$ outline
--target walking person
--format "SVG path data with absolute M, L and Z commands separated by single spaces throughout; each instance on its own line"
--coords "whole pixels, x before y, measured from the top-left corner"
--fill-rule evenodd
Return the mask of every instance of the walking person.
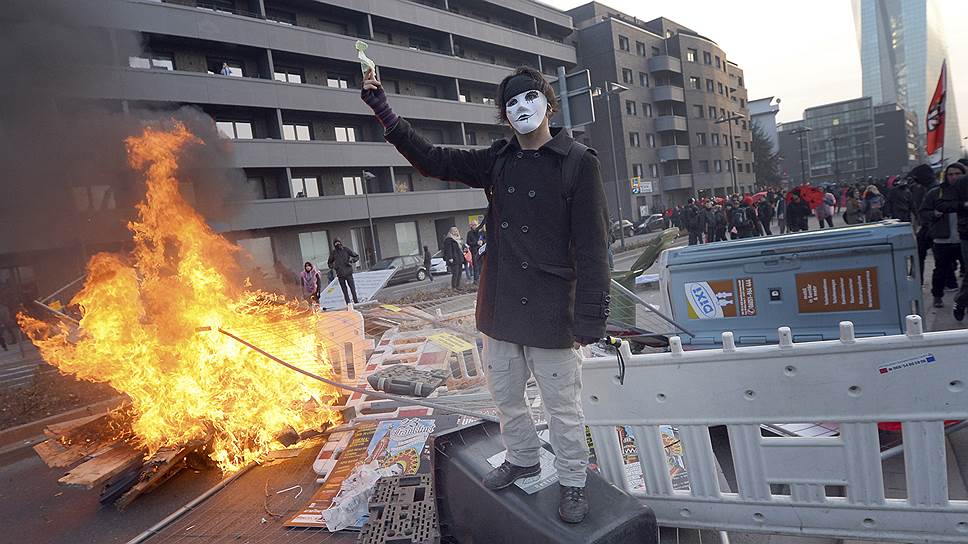
M 460 286 L 461 273 L 464 267 L 465 259 L 461 246 L 461 238 L 459 230 L 456 226 L 452 226 L 449 230 L 447 235 L 442 242 L 443 248 L 443 257 L 451 274 L 451 288 L 457 290 Z
M 752 207 L 752 198 L 749 196 L 744 197 L 739 206 L 733 209 L 732 216 L 732 224 L 736 231 L 736 238 L 745 238 L 755 236 L 757 218 Z
M 334 240 L 333 249 L 330 254 L 328 261 L 329 267 L 335 271 L 337 278 L 343 294 L 345 303 L 350 304 L 350 293 L 354 304 L 359 303 L 355 286 L 353 264 L 359 261 L 359 255 L 349 248 L 344 246 L 341 240 L 338 238 Z
M 956 213 L 956 226 L 960 243 L 960 256 L 964 255 L 968 249 L 968 174 L 968 167 L 958 161 L 948 165 L 943 172 L 943 184 L 950 186 L 952 190 L 940 191 L 934 205 L 935 210 L 943 214 Z M 956 296 L 953 311 L 954 318 L 959 322 L 963 320 L 968 306 L 968 281 L 963 280 L 960 290 Z M 922 209 L 927 206 L 928 197 L 926 193 Z
M 479 252 L 484 240 L 483 229 L 476 220 L 472 220 L 469 225 L 470 226 L 466 238 L 466 243 L 470 250 L 471 254 L 473 274 L 473 281 L 478 282 L 480 275 L 480 259 Z
M 943 212 L 936 209 L 937 201 L 956 201 L 958 197 L 955 187 L 956 180 L 965 174 L 964 168 L 954 168 L 950 164 L 945 170 L 941 183 L 933 187 L 925 194 L 919 214 L 921 222 L 926 225 L 932 241 L 932 251 L 935 262 L 932 274 L 931 291 L 934 308 L 944 308 L 943 297 L 945 288 L 954 275 L 954 270 L 961 252 L 961 241 L 958 230 L 958 212 Z
M 925 265 L 927 253 L 931 249 L 932 239 L 929 225 L 921 220 L 921 210 L 923 206 L 923 202 L 927 192 L 938 185 L 937 177 L 930 165 L 923 163 L 913 168 L 906 177 L 914 182 L 911 187 L 912 203 L 918 212 L 915 217 L 919 223 L 916 232 L 916 238 L 919 261 L 919 271 L 922 286 L 925 279 Z
M 473 281 L 473 266 L 472 255 L 469 246 L 465 244 L 462 244 L 462 250 L 464 261 L 463 265 L 468 282 Z
M 834 212 L 835 197 L 828 191 L 824 189 L 821 203 L 815 208 L 815 214 L 818 220 L 819 228 L 823 230 L 825 223 L 829 228 L 833 228 L 833 221 L 832 217 Z
M 775 215 L 777 219 L 777 223 L 779 234 L 783 234 L 787 232 L 786 215 L 786 202 L 781 193 L 781 197 L 776 199 L 775 208 Z
M 434 280 L 432 269 L 432 257 L 430 252 L 428 246 L 424 245 L 423 248 L 423 266 L 426 271 L 429 282 L 433 282 Z
M 688 233 L 688 245 L 697 245 L 702 243 L 703 227 L 702 229 L 701 211 L 695 202 L 695 198 L 690 198 L 687 205 L 682 209 L 682 222 Z
M 864 222 L 864 215 L 861 209 L 861 205 L 856 193 L 853 189 L 848 190 L 846 195 L 845 210 L 843 214 L 843 219 L 846 225 L 860 224 Z
M 883 207 L 885 200 L 880 191 L 876 185 L 870 184 L 865 190 L 861 204 L 861 208 L 864 214 L 866 222 L 876 222 L 883 220 Z
M 386 130 L 385 136 L 422 174 L 483 188 L 489 201 L 487 224 L 490 230 L 484 255 L 477 307 L 477 326 L 484 336 L 484 367 L 489 389 L 498 410 L 507 457 L 504 463 L 484 476 L 483 485 L 492 491 L 508 487 L 521 478 L 538 475 L 540 442 L 523 393 L 532 374 L 538 384 L 548 421 L 559 484 L 558 516 L 567 523 L 581 523 L 590 508 L 585 490 L 588 453 L 580 401 L 580 355 L 574 347 L 595 342 L 604 336 L 610 298 L 606 247 L 608 216 L 599 163 L 594 151 L 575 141 L 563 129 L 550 129 L 549 120 L 558 107 L 554 89 L 537 70 L 521 66 L 501 82 L 496 91 L 498 116 L 514 130 L 512 138 L 497 140 L 487 149 L 464 150 L 433 145 L 389 109 L 384 91 L 371 71 L 365 77 L 363 97 Z
M 802 200 L 799 190 L 795 189 L 790 193 L 790 201 L 786 204 L 787 226 L 788 232 L 808 231 L 808 218 L 810 215 L 810 207 Z
M 302 290 L 302 294 L 305 300 L 311 305 L 318 304 L 320 296 L 321 284 L 321 280 L 320 273 L 312 263 L 308 261 L 304 263 L 304 268 L 300 275 L 300 281 Z
M 769 198 L 763 198 L 757 205 L 757 213 L 760 224 L 765 236 L 772 236 L 771 225 L 774 213 L 774 206 L 772 202 Z

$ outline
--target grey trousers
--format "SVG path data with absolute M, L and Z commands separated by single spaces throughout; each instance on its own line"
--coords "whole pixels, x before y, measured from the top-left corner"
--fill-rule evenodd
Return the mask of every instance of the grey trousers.
M 586 441 L 580 400 L 581 384 L 580 354 L 574 349 L 546 349 L 520 345 L 484 336 L 484 365 L 489 390 L 496 404 L 501 422 L 502 438 L 507 451 L 507 460 L 516 466 L 530 466 L 538 464 L 540 443 L 525 397 L 526 383 L 533 374 L 536 379 L 549 425 L 551 443 L 556 455 L 555 465 L 561 485 L 584 488 L 589 454 Z

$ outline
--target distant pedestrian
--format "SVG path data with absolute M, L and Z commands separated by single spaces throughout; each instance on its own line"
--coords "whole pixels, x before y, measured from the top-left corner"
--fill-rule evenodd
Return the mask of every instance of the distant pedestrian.
M 231 76 L 232 74 L 231 70 L 227 63 L 223 62 L 222 66 L 219 73 L 224 76 Z
M 786 214 L 787 228 L 789 232 L 808 231 L 808 218 L 810 214 L 810 209 L 807 203 L 803 201 L 798 190 L 794 189 L 790 195 L 790 200 L 786 206 Z
M 479 225 L 478 221 L 472 220 L 470 223 L 470 228 L 466 236 L 466 243 L 470 250 L 472 261 L 473 281 L 478 282 L 480 275 L 480 257 L 479 252 L 484 240 L 483 226 Z
M 681 216 L 682 225 L 687 230 L 689 238 L 688 245 L 694 245 L 701 244 L 703 240 L 703 222 L 701 216 L 701 211 L 695 202 L 695 199 L 690 198 L 687 205 L 682 209 Z
M 763 198 L 757 205 L 757 215 L 764 235 L 768 236 L 772 236 L 771 225 L 774 213 L 774 206 L 769 198 Z
M 335 272 L 341 288 L 346 304 L 350 304 L 350 294 L 352 294 L 352 303 L 359 303 L 358 299 L 353 276 L 353 264 L 359 261 L 359 256 L 352 249 L 345 247 L 340 239 L 336 237 L 328 261 L 328 265 Z
M 860 202 L 854 190 L 849 189 L 846 196 L 845 209 L 843 216 L 844 223 L 848 225 L 859 224 L 864 222 L 864 215 L 862 211 Z
M 738 207 L 734 208 L 732 214 L 732 224 L 736 231 L 737 238 L 743 238 L 752 237 L 756 231 L 756 227 L 757 219 L 752 206 L 753 202 L 751 196 L 745 196 Z
M 455 226 L 452 226 L 443 241 L 443 257 L 451 274 L 451 285 L 452 289 L 458 289 L 460 286 L 460 279 L 464 261 L 464 256 L 461 247 L 461 237 L 459 229 Z
M 901 179 L 896 181 L 893 187 L 889 192 L 886 198 L 885 209 L 885 214 L 888 216 L 903 222 L 912 223 L 912 213 L 917 211 L 913 206 L 913 196 L 907 179 Z
M 866 189 L 861 204 L 862 210 L 865 216 L 865 221 L 870 222 L 875 222 L 883 220 L 883 208 L 885 200 L 877 186 L 873 184 L 869 184 Z
M 836 200 L 833 194 L 826 189 L 823 193 L 822 202 L 815 208 L 815 214 L 818 220 L 819 228 L 823 230 L 825 222 L 829 228 L 833 228 L 833 221 L 832 217 L 834 212 L 834 207 Z
M 430 252 L 428 246 L 424 245 L 423 248 L 423 266 L 426 271 L 427 277 L 430 282 L 434 281 L 432 270 L 432 257 Z
M 786 215 L 786 201 L 783 197 L 777 199 L 775 206 L 775 211 L 779 233 L 779 234 L 783 234 L 787 232 Z
M 954 270 L 961 252 L 961 242 L 958 230 L 958 215 L 955 211 L 946 213 L 935 209 L 938 201 L 958 201 L 955 181 L 966 173 L 964 168 L 952 168 L 956 165 L 949 165 L 945 170 L 941 183 L 931 188 L 925 195 L 919 214 L 922 223 L 926 225 L 931 236 L 933 253 L 935 262 L 931 284 L 931 293 L 933 297 L 933 307 L 938 308 L 944 307 L 943 298 L 945 288 L 954 278 Z
M 305 300 L 311 304 L 318 304 L 320 296 L 321 284 L 321 280 L 320 273 L 312 263 L 308 261 L 304 263 L 304 268 L 300 275 L 300 281 L 302 290 L 302 294 Z
M 716 205 L 713 210 L 714 236 L 713 242 L 726 241 L 727 237 L 728 222 L 724 211 L 722 205 Z
M 472 254 L 470 249 L 468 245 L 464 244 L 463 246 L 464 268 L 466 275 L 467 281 L 473 281 L 473 265 Z

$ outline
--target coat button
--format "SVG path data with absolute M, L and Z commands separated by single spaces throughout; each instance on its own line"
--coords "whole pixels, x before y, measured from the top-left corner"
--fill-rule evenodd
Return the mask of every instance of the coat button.
M 526 305 L 528 302 L 528 301 L 527 297 L 522 297 L 520 300 L 520 301 L 522 305 Z
M 529 229 L 530 228 L 526 225 L 525 225 L 521 227 L 521 232 L 523 233 L 527 233 Z
M 509 224 L 507 221 L 502 221 L 501 226 L 501 228 L 505 229 L 508 228 Z
M 523 270 L 525 270 L 528 268 L 529 264 L 525 261 L 526 262 L 522 262 L 521 265 L 520 265 Z
M 519 158 L 517 159 L 523 158 L 524 155 L 522 151 L 521 153 L 520 151 L 516 153 L 516 158 Z
M 531 190 L 528 192 L 528 196 L 531 198 L 534 198 L 536 194 L 537 193 L 533 190 Z
M 535 152 L 533 156 L 535 157 L 533 158 L 538 158 L 540 157 L 540 153 L 539 152 Z
M 510 186 L 507 188 L 507 192 L 509 193 L 513 193 L 515 192 L 515 188 L 514 186 Z

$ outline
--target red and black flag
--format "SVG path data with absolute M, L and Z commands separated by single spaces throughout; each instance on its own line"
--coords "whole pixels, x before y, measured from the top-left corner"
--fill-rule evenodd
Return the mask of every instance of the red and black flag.
M 926 152 L 933 168 L 939 169 L 943 166 L 944 146 L 945 116 L 946 78 L 946 60 L 942 65 L 938 83 L 928 108 L 926 116 Z

